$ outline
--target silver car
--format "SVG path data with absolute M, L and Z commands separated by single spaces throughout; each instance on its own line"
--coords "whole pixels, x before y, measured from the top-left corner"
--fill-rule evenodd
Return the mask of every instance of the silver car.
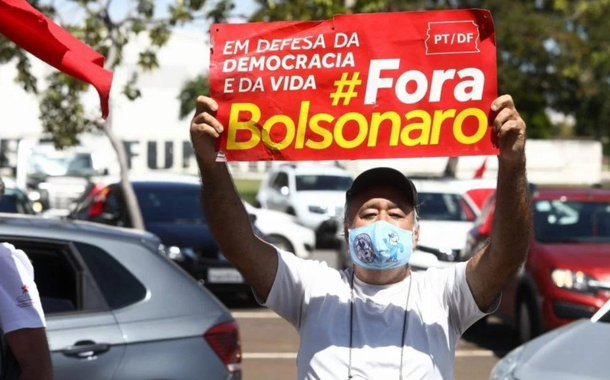
M 65 380 L 142 380 L 165 379 L 180 380 L 213 379 L 234 380 L 241 379 L 241 353 L 237 326 L 228 310 L 210 293 L 159 251 L 159 240 L 152 234 L 82 222 L 64 222 L 31 217 L 0 214 L 0 241 L 6 241 L 27 252 L 35 268 L 35 274 L 47 320 L 47 329 L 54 369 L 54 378 Z
M 606 380 L 610 378 L 610 362 L 608 354 L 608 342 L 610 342 L 610 300 L 589 320 L 581 320 L 552 331 L 533 340 L 513 350 L 495 365 L 489 380 Z

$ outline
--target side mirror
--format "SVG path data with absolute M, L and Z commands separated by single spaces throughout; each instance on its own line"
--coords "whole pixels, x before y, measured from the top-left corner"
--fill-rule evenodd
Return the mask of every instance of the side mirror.
M 280 189 L 280 193 L 285 196 L 289 195 L 290 194 L 290 190 L 288 186 L 284 186 Z

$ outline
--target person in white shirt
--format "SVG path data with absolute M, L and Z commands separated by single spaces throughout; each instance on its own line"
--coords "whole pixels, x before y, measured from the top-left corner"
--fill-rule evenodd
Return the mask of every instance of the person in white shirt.
M 197 110 L 189 128 L 202 179 L 202 205 L 207 216 L 209 228 L 224 254 L 249 282 L 260 302 L 275 311 L 294 326 L 300 334 L 300 347 L 297 361 L 298 379 L 435 379 L 452 380 L 457 342 L 466 329 L 497 306 L 501 289 L 525 259 L 531 231 L 531 220 L 525 162 L 526 125 L 518 113 L 511 97 L 505 94 L 493 102 L 491 111 L 495 116 L 493 127 L 500 147 L 495 219 L 490 242 L 470 260 L 445 269 L 414 273 L 410 271 L 408 262 L 419 236 L 417 192 L 410 180 L 394 169 L 380 168 L 361 173 L 346 194 L 345 232 L 354 266 L 342 271 L 329 268 L 324 263 L 302 260 L 289 253 L 277 250 L 254 235 L 247 215 L 235 189 L 226 164 L 218 159 L 213 142 L 225 128 L 213 117 L 219 106 L 213 99 L 201 96 L 197 100 Z
M 45 319 L 39 295 L 34 279 L 34 271 L 31 263 L 24 252 L 7 243 L 0 243 L 0 341 L 6 342 L 11 354 L 7 350 L 3 350 L 0 360 L 0 380 L 52 380 L 52 366 L 45 329 Z M 0 202 L 4 191 L 4 185 L 0 176 Z

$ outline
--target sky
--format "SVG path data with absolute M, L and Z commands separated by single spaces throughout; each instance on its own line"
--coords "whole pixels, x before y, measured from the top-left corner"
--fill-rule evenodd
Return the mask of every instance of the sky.
M 67 0 L 47 0 L 43 3 L 50 4 L 54 4 L 61 17 L 60 23 L 74 23 L 80 21 L 83 17 L 83 13 L 80 9 L 80 6 L 73 1 Z M 118 0 L 114 0 L 111 5 L 110 14 L 113 19 L 119 19 L 125 15 L 134 5 L 136 1 Z M 236 6 L 233 13 L 236 15 L 242 15 L 249 16 L 257 6 L 255 0 L 234 0 Z M 176 0 L 155 0 L 156 8 L 155 12 L 157 17 L 162 17 L 167 14 L 167 6 Z M 205 21 L 195 21 L 183 29 L 191 30 L 198 29 L 207 30 L 209 23 L 206 19 Z M 217 0 L 208 0 L 205 8 L 211 9 Z M 240 21 L 238 19 L 233 19 L 232 22 Z

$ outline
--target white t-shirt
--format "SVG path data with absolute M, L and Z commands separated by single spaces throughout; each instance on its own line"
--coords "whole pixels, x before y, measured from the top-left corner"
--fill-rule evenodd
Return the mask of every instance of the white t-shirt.
M 34 281 L 34 270 L 28 258 L 24 252 L 9 244 L 3 243 L 0 246 L 0 329 L 5 333 L 26 328 L 38 328 L 45 327 L 45 320 L 38 290 Z
M 355 278 L 354 285 L 355 290 L 352 360 L 352 373 L 354 379 L 383 380 L 397 379 L 399 374 L 404 314 L 409 285 L 412 280 L 408 312 L 408 325 L 403 364 L 403 378 L 409 380 L 452 380 L 456 346 L 461 335 L 470 326 L 485 315 L 477 306 L 466 280 L 466 263 L 459 263 L 448 269 L 430 269 L 425 272 L 415 272 L 399 283 L 379 286 L 367 284 Z M 279 314 L 296 328 L 300 336 L 300 347 L 297 361 L 298 379 L 316 379 L 327 380 L 347 379 L 348 371 L 350 328 L 350 285 L 352 269 L 340 271 L 330 268 L 324 263 L 298 258 L 290 253 L 278 251 L 279 264 L 275 280 L 265 305 Z

